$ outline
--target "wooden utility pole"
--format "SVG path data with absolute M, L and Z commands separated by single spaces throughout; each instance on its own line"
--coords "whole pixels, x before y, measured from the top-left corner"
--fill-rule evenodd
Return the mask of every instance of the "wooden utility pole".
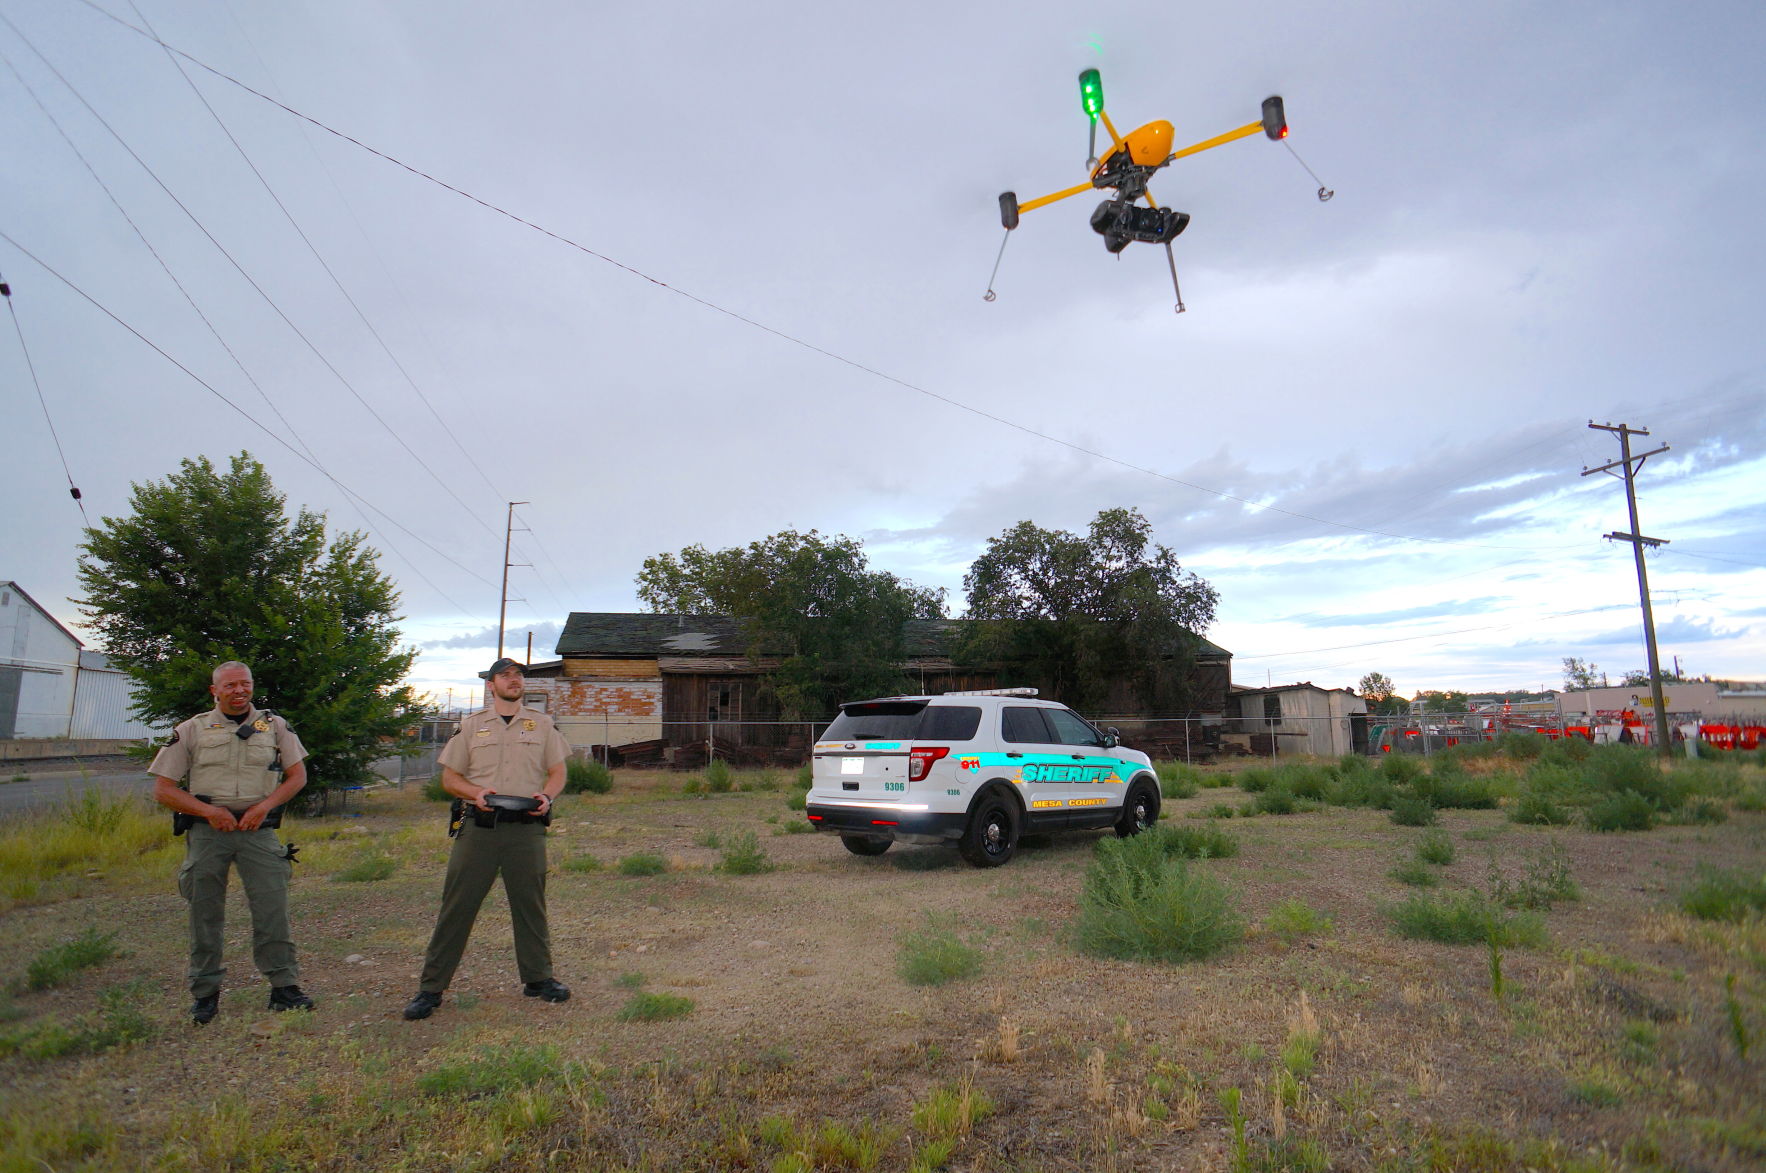
M 505 539 L 505 554 L 503 568 L 499 615 L 498 636 L 498 659 L 503 658 L 505 633 L 508 578 L 508 572 L 511 566 L 509 559 L 513 529 L 513 508 L 530 502 L 508 502 Z
M 1655 719 L 1655 738 L 1660 756 L 1667 758 L 1672 752 L 1666 707 L 1662 687 L 1658 652 L 1643 549 L 1668 544 L 1668 540 L 1645 537 L 1640 532 L 1634 482 L 1636 473 L 1648 457 L 1669 451 L 1666 444 L 1634 457 L 1630 451 L 1629 440 L 1630 436 L 1649 436 L 1648 429 L 1632 429 L 1625 425 L 1599 425 L 1590 420 L 1589 429 L 1610 431 L 1618 436 L 1621 449 L 1621 459 L 1595 468 L 1583 468 L 1582 476 L 1605 471 L 1622 478 L 1625 485 L 1630 526 L 1630 532 L 1612 532 L 1604 535 L 1607 539 L 1627 541 L 1632 545 L 1640 594 L 1652 703 Z M 1622 468 L 1623 472 L 1612 472 L 1616 468 Z

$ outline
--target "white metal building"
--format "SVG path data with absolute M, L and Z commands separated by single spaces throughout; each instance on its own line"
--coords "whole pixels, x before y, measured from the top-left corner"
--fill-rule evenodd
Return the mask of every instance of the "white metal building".
M 125 674 L 111 666 L 105 654 L 84 649 L 84 644 L 14 582 L 0 579 L 0 739 L 70 738 L 79 739 L 150 738 L 156 731 L 130 716 L 134 686 Z

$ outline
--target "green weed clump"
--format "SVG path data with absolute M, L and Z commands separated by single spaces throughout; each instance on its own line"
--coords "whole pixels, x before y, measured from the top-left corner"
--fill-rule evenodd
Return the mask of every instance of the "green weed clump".
M 807 791 L 798 790 L 790 792 L 787 796 L 786 801 L 787 810 L 795 811 L 805 811 L 807 803 Z
M 1290 944 L 1307 937 L 1327 934 L 1332 930 L 1334 922 L 1330 916 L 1313 908 L 1298 898 L 1289 898 L 1278 902 L 1265 917 L 1265 929 L 1285 943 Z
M 960 939 L 947 922 L 928 915 L 921 928 L 909 931 L 901 937 L 898 951 L 897 972 L 909 985 L 938 985 L 973 976 L 981 970 L 982 956 L 980 952 Z
M 978 1123 L 992 1113 L 994 1105 L 986 1093 L 966 1079 L 959 1084 L 936 1089 L 926 1100 L 914 1105 L 911 1114 L 912 1124 L 917 1131 L 931 1140 L 953 1139 L 967 1133 Z
M 72 802 L 0 821 L 0 893 L 26 892 L 45 881 L 141 863 L 147 854 L 171 848 L 177 842 L 168 835 L 169 814 L 161 807 L 135 795 L 108 796 L 99 790 L 88 790 Z
M 1391 869 L 1388 874 L 1393 879 L 1401 883 L 1417 887 L 1433 887 L 1439 883 L 1439 874 L 1420 859 L 1413 856 L 1402 861 Z
M 1494 744 L 1498 753 L 1515 761 L 1531 761 L 1540 757 L 1549 743 L 1549 739 L 1539 734 L 1531 732 L 1505 732 L 1498 735 Z
M 667 863 L 661 856 L 653 853 L 638 853 L 621 858 L 615 867 L 619 874 L 629 876 L 647 876 L 661 874 L 667 870 Z
M 1511 882 L 1499 873 L 1492 855 L 1490 871 L 1490 886 L 1492 897 L 1505 907 L 1546 911 L 1559 902 L 1580 900 L 1580 889 L 1572 877 L 1567 856 L 1561 844 L 1554 839 L 1545 851 L 1530 863 L 1523 878 L 1517 882 Z
M 694 999 L 682 996 L 664 993 L 638 992 L 622 1007 L 617 1016 L 620 1021 L 659 1021 L 682 1017 L 692 1012 L 695 1007 Z
M 1700 868 L 1697 881 L 1680 897 L 1679 904 L 1684 911 L 1700 920 L 1736 922 L 1766 912 L 1766 873 L 1751 875 L 1738 871 Z
M 610 769 L 601 761 L 573 756 L 566 761 L 565 793 L 576 794 L 585 793 L 604 794 L 612 791 L 613 777 Z
M 1438 898 L 1418 894 L 1402 903 L 1382 909 L 1398 936 L 1447 944 L 1470 944 L 1492 942 L 1499 946 L 1538 947 L 1546 941 L 1544 920 L 1535 912 L 1523 912 L 1505 915 L 1499 907 L 1476 892 L 1457 892 Z
M 1655 825 L 1657 812 L 1647 798 L 1635 792 L 1626 791 L 1602 798 L 1588 807 L 1585 813 L 1585 821 L 1591 830 L 1602 832 L 1647 831 Z
M 1436 822 L 1435 807 L 1425 798 L 1405 796 L 1394 799 L 1389 817 L 1393 823 L 1403 826 L 1429 826 Z
M 598 857 L 588 853 L 579 853 L 568 857 L 560 864 L 563 870 L 574 873 L 594 873 L 603 870 L 604 865 Z
M 730 875 L 753 875 L 772 871 L 774 866 L 765 850 L 758 845 L 756 834 L 752 831 L 743 831 L 732 835 L 723 848 L 720 861 L 716 866 L 717 871 Z
M 1429 864 L 1444 866 L 1451 864 L 1456 857 L 1456 848 L 1450 837 L 1444 830 L 1433 829 L 1426 832 L 1416 844 L 1415 852 L 1418 859 Z
M 1206 959 L 1240 942 L 1245 925 L 1224 882 L 1180 858 L 1169 857 L 1158 842 L 1144 835 L 1124 840 L 1101 840 L 1086 875 L 1076 927 L 1080 950 L 1092 955 L 1134 960 L 1181 961 Z
M 399 868 L 398 860 L 378 848 L 371 848 L 346 867 L 333 874 L 333 879 L 340 882 L 377 882 L 388 878 Z
M 15 1031 L 0 1033 L 0 1055 L 17 1054 L 29 1059 L 46 1060 L 81 1054 L 94 1054 L 131 1045 L 151 1037 L 154 1027 L 140 1005 L 145 993 L 145 982 L 138 980 L 103 991 L 97 1014 L 83 1016 L 70 1024 L 52 1021 Z
M 1499 804 L 1499 798 L 1490 779 L 1467 775 L 1453 758 L 1437 764 L 1429 775 L 1417 778 L 1411 785 L 1416 796 L 1427 801 L 1437 809 L 1495 809 Z
M 1419 756 L 1407 754 L 1393 753 L 1385 756 L 1380 763 L 1379 773 L 1389 781 L 1395 784 L 1409 784 L 1426 772 L 1426 766 Z
M 1139 838 L 1147 838 L 1158 845 L 1166 856 L 1200 859 L 1237 857 L 1241 845 L 1236 837 L 1215 827 L 1179 827 L 1161 823 L 1140 834 Z
M 422 794 L 426 800 L 436 802 L 450 802 L 454 797 L 444 788 L 439 773 L 423 783 Z
M 1194 796 L 1202 788 L 1202 774 L 1192 766 L 1174 761 L 1162 761 L 1154 764 L 1163 797 L 1167 799 L 1182 799 Z
M 33 991 L 47 989 L 63 984 L 77 971 L 99 965 L 117 955 L 116 932 L 100 933 L 94 928 L 88 927 L 77 937 L 46 949 L 35 956 L 27 966 L 24 987 Z
M 1555 826 L 1568 824 L 1574 817 L 1572 813 L 1552 800 L 1547 794 L 1531 790 L 1522 793 L 1508 816 L 1511 821 L 1522 824 Z
M 707 765 L 702 775 L 705 792 L 710 793 L 728 793 L 733 787 L 732 771 L 727 761 L 715 757 Z
M 480 1047 L 472 1056 L 444 1063 L 420 1076 L 416 1082 L 417 1089 L 427 1096 L 477 1099 L 547 1083 L 563 1083 L 581 1074 L 577 1066 L 564 1060 L 558 1047 L 553 1044 L 530 1045 L 521 1043 L 507 1043 L 502 1045 Z

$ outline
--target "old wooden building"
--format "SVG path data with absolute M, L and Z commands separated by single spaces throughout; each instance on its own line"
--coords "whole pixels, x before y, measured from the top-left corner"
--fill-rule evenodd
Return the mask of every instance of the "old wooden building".
M 777 665 L 781 649 L 761 647 L 753 657 L 739 622 L 724 616 L 571 612 L 556 646 L 557 660 L 529 666 L 529 703 L 548 710 L 572 746 L 589 748 L 615 762 L 698 765 L 711 753 L 736 760 L 782 764 L 801 760 L 824 721 L 785 722 L 763 687 L 764 674 Z M 950 657 L 965 620 L 910 620 L 904 625 L 905 671 L 917 692 L 932 694 L 997 686 L 996 674 L 957 668 Z M 1225 710 L 1231 656 L 1203 639 L 1192 676 L 1197 705 L 1184 714 L 1136 714 L 1126 692 L 1111 698 L 1112 712 L 1092 715 L 1105 717 L 1188 716 L 1218 720 Z

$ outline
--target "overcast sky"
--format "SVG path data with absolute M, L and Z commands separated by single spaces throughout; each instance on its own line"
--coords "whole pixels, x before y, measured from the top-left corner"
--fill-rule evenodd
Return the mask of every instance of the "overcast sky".
M 1696 675 L 1766 677 L 1766 238 L 1759 221 L 1766 11 L 1756 0 L 1687 3 L 1292 4 L 476 4 L 406 0 L 0 0 L 1 268 L 65 458 L 92 520 L 126 512 L 130 486 L 249 448 L 289 499 L 369 531 L 400 591 L 421 690 L 468 689 L 494 653 L 506 502 L 520 501 L 508 644 L 546 660 L 568 612 L 639 610 L 632 581 L 644 557 L 690 544 L 737 545 L 789 526 L 862 537 L 874 566 L 947 590 L 960 614 L 963 573 L 988 539 L 1021 520 L 1080 531 L 1101 508 L 1133 506 L 1222 599 L 1211 638 L 1235 653 L 1235 679 L 1347 686 L 1378 669 L 1402 690 L 1556 686 L 1572 654 L 1617 674 L 1645 663 L 1630 546 L 1600 537 L 1628 527 L 1621 481 L 1580 471 L 1618 457 L 1617 440 L 1588 421 L 1649 428 L 1637 450 L 1669 444 L 1638 477 L 1642 532 L 1672 543 L 1648 559 L 1663 654 Z M 1188 313 L 1176 315 L 1163 251 L 1139 244 L 1114 259 L 1086 223 L 1096 195 L 1026 213 L 986 304 L 1001 189 L 1027 199 L 1083 181 L 1086 131 L 1074 77 L 1097 65 L 1118 128 L 1168 118 L 1185 144 L 1253 121 L 1266 94 L 1285 95 L 1294 151 L 1338 194 L 1326 204 L 1289 150 L 1258 136 L 1173 164 L 1151 191 L 1194 218 L 1175 250 Z M 81 520 L 10 320 L 1 329 L 0 578 L 12 578 L 72 626 Z M 166 51 L 105 12 L 376 150 L 557 235 L 546 235 L 338 138 Z M 214 394 L 47 270 L 51 269 L 209 384 Z

